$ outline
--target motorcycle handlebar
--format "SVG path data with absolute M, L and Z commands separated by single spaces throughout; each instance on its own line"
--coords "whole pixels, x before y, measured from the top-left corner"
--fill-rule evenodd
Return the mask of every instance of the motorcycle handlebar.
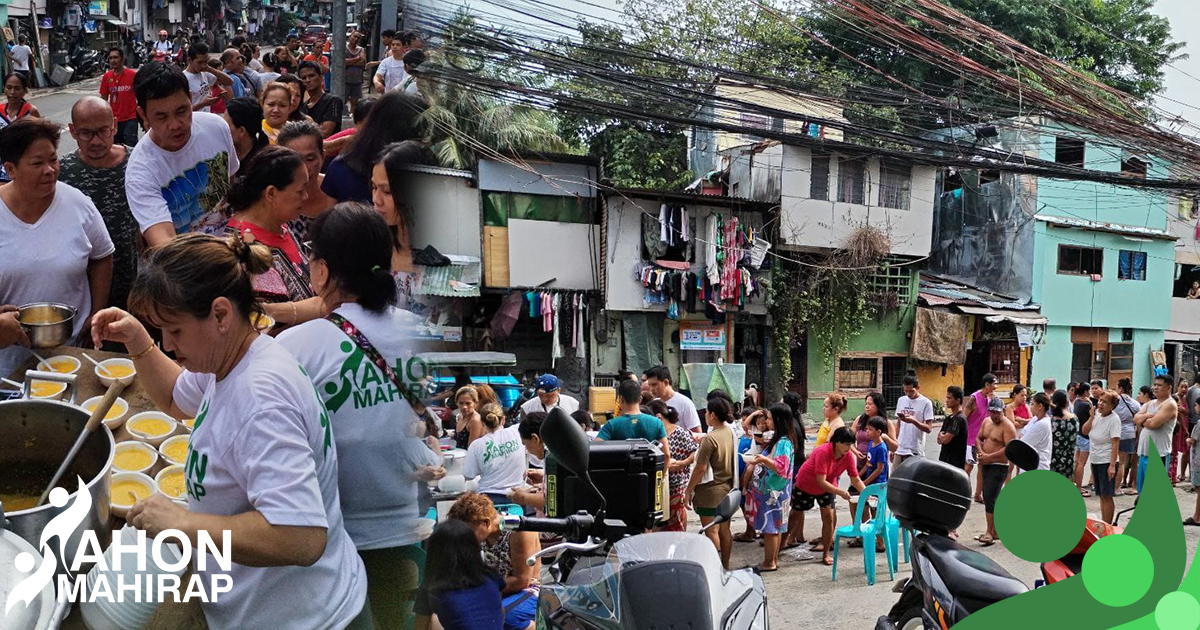
M 581 513 L 564 518 L 532 517 L 505 515 L 502 525 L 506 529 L 512 531 L 540 532 L 558 534 L 567 537 L 585 536 L 591 533 L 593 527 L 594 519 L 591 515 Z

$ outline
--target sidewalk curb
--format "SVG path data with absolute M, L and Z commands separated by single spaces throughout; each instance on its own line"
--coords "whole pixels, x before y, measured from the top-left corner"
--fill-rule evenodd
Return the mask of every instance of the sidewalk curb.
M 73 89 L 94 87 L 98 89 L 101 78 L 99 76 L 75 82 L 70 82 L 64 86 L 55 86 L 31 89 L 27 96 L 27 100 L 51 95 Z

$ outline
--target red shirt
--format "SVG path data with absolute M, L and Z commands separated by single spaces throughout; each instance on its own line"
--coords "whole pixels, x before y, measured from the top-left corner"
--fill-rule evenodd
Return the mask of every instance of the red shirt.
M 107 71 L 103 76 L 99 91 L 100 95 L 108 101 L 118 122 L 125 122 L 136 118 L 136 99 L 133 87 L 136 71 L 130 68 L 123 68 L 122 73 L 118 76 L 114 74 L 112 70 Z
M 210 113 L 217 114 L 221 114 L 226 112 L 226 103 L 223 97 L 223 88 L 218 84 L 214 84 L 211 92 L 211 96 L 218 97 L 216 101 L 210 106 Z
M 802 492 L 810 495 L 819 496 L 827 492 L 818 482 L 818 475 L 824 476 L 827 481 L 835 486 L 839 477 L 844 473 L 849 472 L 851 478 L 855 479 L 859 478 L 855 458 L 850 450 L 839 460 L 834 460 L 834 442 L 828 442 L 814 449 L 802 465 L 796 477 L 796 482 Z
M 287 226 L 283 226 L 283 234 L 276 234 L 251 223 L 231 218 L 226 225 L 238 231 L 249 230 L 258 242 L 269 248 L 281 251 L 291 263 L 298 265 L 303 263 L 298 245 Z

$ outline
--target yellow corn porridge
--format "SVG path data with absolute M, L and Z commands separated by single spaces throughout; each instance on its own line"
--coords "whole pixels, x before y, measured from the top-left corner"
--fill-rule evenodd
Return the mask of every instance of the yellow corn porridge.
M 44 364 L 50 371 L 58 373 L 69 373 L 77 368 L 73 362 L 66 360 L 51 360 L 48 365 Z
M 190 430 L 194 428 L 195 418 L 188 418 L 183 420 L 182 419 L 183 424 L 187 426 Z
M 168 458 L 179 463 L 183 463 L 187 455 L 188 444 L 187 441 L 179 440 L 166 445 L 163 449 L 163 451 Z
M 113 464 L 115 468 L 126 471 L 140 471 L 148 467 L 153 463 L 153 459 L 150 454 L 143 450 L 139 449 L 125 449 L 119 451 L 115 454 Z
M 65 388 L 64 384 L 48 382 L 34 382 L 31 386 L 31 395 L 34 397 L 46 397 L 53 396 L 61 392 Z
M 134 370 L 132 367 L 121 364 L 116 364 L 114 365 L 105 365 L 101 371 L 103 375 L 113 378 L 121 378 L 129 376 L 133 374 Z
M 186 491 L 184 477 L 182 472 L 171 472 L 162 476 L 159 482 L 159 488 L 163 493 L 172 498 L 179 498 L 183 497 Z
M 142 483 L 135 481 L 127 480 L 123 480 L 113 484 L 111 491 L 112 503 L 117 505 L 126 506 L 132 506 L 135 502 L 130 495 L 131 491 L 137 498 L 137 502 L 146 498 L 151 494 L 151 489 Z
M 114 403 L 110 408 L 103 420 L 113 420 L 121 417 L 126 411 L 120 407 L 118 403 Z M 95 411 L 96 405 L 99 403 L 93 403 L 85 407 L 89 413 Z
M 172 427 L 169 421 L 157 418 L 143 418 L 138 420 L 128 428 L 144 434 L 153 436 L 164 435 L 171 432 Z

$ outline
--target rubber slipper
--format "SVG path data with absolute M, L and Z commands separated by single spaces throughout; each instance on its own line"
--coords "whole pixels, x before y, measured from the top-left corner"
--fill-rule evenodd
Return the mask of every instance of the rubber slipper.
M 746 543 L 754 542 L 757 538 L 757 536 L 747 536 L 743 533 L 732 537 L 735 542 Z
M 826 566 L 833 566 L 834 563 L 832 558 L 830 557 L 828 558 L 823 558 L 822 563 Z
M 975 502 L 980 504 L 984 504 L 985 502 L 983 498 L 976 497 L 974 500 Z
M 1087 489 L 1081 489 L 1081 495 L 1085 498 L 1090 498 L 1092 495 L 1091 491 Z
M 1200 527 L 1200 522 L 1196 521 L 1193 517 L 1189 517 L 1181 523 L 1185 526 L 1189 526 Z
M 981 546 L 987 547 L 995 544 L 995 541 L 992 537 L 985 534 L 985 535 L 980 536 L 978 540 Z
M 1127 496 L 1134 496 L 1138 495 L 1138 493 L 1136 489 L 1131 488 L 1126 490 L 1125 490 L 1124 494 Z
M 769 568 L 765 568 L 761 566 L 756 566 L 757 573 L 762 573 L 773 572 L 778 571 L 778 566 L 773 567 Z
M 781 547 L 782 550 L 787 550 L 791 549 L 796 548 L 805 543 L 801 542 L 790 542 Z

